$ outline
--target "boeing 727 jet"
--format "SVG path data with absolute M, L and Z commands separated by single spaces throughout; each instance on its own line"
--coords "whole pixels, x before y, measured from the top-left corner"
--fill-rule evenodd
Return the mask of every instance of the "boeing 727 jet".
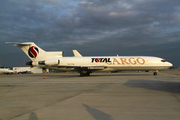
M 47 52 L 42 49 L 35 44 L 36 43 L 30 42 L 18 43 L 6 42 L 6 44 L 14 44 L 14 46 L 20 47 L 31 60 L 32 61 L 27 63 L 28 65 L 37 66 L 43 68 L 53 69 L 65 71 L 78 71 L 80 74 L 80 76 L 88 76 L 94 71 L 112 71 L 110 72 L 117 71 L 125 71 L 129 70 L 144 71 L 153 71 L 153 75 L 157 75 L 157 71 L 160 70 L 166 69 L 172 66 L 174 66 L 169 62 L 168 62 L 163 59 L 158 57 L 144 56 L 95 56 L 83 57 L 77 50 L 73 50 L 74 56 L 75 57 L 63 57 L 64 52 L 61 51 L 57 52 Z

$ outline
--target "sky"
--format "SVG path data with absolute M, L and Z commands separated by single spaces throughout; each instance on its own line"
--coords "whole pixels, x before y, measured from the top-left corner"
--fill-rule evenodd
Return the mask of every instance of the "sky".
M 35 42 L 38 46 L 47 51 L 64 51 L 65 55 L 63 56 L 73 56 L 72 50 L 76 49 L 84 56 L 116 56 L 117 54 L 120 56 L 154 56 L 163 58 L 172 63 L 173 63 L 174 67 L 180 67 L 180 0 L 0 0 L 0 56 L 1 66 L 7 67 L 22 66 L 30 60 L 21 49 L 5 43 L 6 42 Z

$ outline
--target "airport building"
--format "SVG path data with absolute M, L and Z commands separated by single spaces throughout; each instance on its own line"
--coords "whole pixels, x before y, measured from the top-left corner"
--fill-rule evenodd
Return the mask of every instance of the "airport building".
M 17 73 L 48 73 L 49 71 L 49 69 L 45 69 L 38 67 L 13 67 L 13 70 Z

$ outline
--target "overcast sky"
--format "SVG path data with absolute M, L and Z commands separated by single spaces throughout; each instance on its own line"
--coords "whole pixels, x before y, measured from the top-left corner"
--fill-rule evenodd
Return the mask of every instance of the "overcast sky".
M 84 56 L 95 56 L 99 55 L 106 56 L 111 55 L 136 56 L 134 55 L 143 56 L 155 56 L 164 58 L 175 65 L 180 67 L 180 0 L 0 0 L 0 58 L 2 66 L 20 66 L 31 60 L 18 48 L 4 43 L 7 42 L 35 42 L 38 46 L 47 51 L 64 51 L 66 56 L 73 56 L 72 50 L 76 49 Z

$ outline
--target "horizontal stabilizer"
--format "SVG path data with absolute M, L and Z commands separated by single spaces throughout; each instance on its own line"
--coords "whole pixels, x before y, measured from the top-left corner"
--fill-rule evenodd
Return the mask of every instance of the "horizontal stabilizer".
M 17 47 L 30 46 L 32 44 L 30 43 L 24 43 L 12 42 L 4 42 L 7 44 L 12 44 Z

